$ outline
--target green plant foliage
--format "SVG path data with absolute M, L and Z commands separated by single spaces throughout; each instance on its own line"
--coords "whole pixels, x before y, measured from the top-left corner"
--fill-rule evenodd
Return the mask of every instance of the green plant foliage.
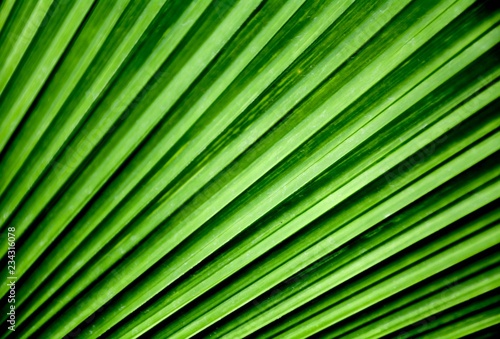
M 496 1 L 451 0 L 5 0 L 0 3 L 0 250 L 9 266 L 2 266 L 2 338 L 444 338 L 497 338 L 500 328 L 500 12 Z

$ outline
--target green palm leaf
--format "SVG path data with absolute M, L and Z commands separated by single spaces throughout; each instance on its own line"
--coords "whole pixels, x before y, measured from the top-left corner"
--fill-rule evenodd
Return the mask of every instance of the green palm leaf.
M 494 1 L 450 0 L 317 1 L 313 0 L 70 0 L 6 0 L 0 4 L 0 201 L 1 249 L 9 264 L 2 267 L 3 320 L 2 338 L 100 338 L 309 338 L 470 338 L 494 338 L 499 331 L 500 165 L 500 65 L 499 61 L 500 13 Z

